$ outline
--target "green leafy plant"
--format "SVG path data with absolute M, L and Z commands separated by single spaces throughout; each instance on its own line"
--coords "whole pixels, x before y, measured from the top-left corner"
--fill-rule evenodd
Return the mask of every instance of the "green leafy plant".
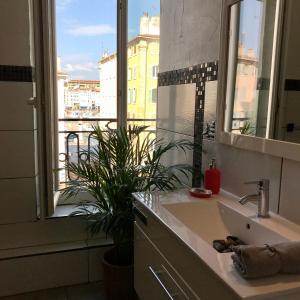
M 133 198 L 132 193 L 143 191 L 166 190 L 173 190 L 182 185 L 181 176 L 188 177 L 191 171 L 191 166 L 184 164 L 179 164 L 168 166 L 162 165 L 162 157 L 173 150 L 184 152 L 193 148 L 193 144 L 187 140 L 173 141 L 166 143 L 152 137 L 151 132 L 147 132 L 145 126 L 131 126 L 127 128 L 112 129 L 108 127 L 102 131 L 99 126 L 94 128 L 93 137 L 97 145 L 87 155 L 88 159 L 76 163 L 68 162 L 65 168 L 79 179 L 68 182 L 66 187 L 63 191 L 66 197 L 73 197 L 84 191 L 93 197 L 95 201 L 84 201 L 79 204 L 79 210 L 73 214 L 85 214 L 88 220 L 88 230 L 93 235 L 101 231 L 105 232 L 107 236 L 112 237 L 116 248 L 116 264 L 123 265 L 132 263 L 133 254 L 133 223 L 134 219 L 133 208 Z
M 250 122 L 248 121 L 246 121 L 244 125 L 241 127 L 240 128 L 240 133 L 246 135 L 253 135 L 254 133 L 254 129 Z

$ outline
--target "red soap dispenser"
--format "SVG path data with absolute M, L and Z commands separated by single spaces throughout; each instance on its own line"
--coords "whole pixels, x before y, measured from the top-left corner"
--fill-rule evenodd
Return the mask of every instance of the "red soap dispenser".
M 210 167 L 205 173 L 204 183 L 205 189 L 211 190 L 213 194 L 218 194 L 220 190 L 220 188 L 221 174 L 219 169 L 217 169 L 215 159 L 212 159 L 210 166 Z

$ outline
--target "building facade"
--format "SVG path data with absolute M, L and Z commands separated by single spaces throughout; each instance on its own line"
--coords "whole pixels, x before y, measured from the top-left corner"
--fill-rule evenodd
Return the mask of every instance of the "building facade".
M 140 34 L 128 42 L 128 92 L 127 96 L 128 104 L 128 119 L 156 119 L 157 86 L 157 76 L 159 69 L 159 62 L 160 18 L 156 16 L 149 16 L 146 14 L 140 19 Z M 117 57 L 116 53 L 110 55 L 104 54 L 99 63 L 101 86 L 100 104 L 101 108 L 101 117 L 105 117 L 116 118 L 116 90 L 117 84 L 116 80 L 117 64 Z

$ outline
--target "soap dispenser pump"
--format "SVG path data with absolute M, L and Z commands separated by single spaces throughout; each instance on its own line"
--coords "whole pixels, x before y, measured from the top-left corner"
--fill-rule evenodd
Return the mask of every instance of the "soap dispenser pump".
M 216 163 L 215 159 L 212 159 L 210 166 L 210 167 L 205 173 L 204 183 L 205 189 L 211 190 L 213 194 L 217 194 L 220 192 L 221 176 L 220 170 L 216 168 Z

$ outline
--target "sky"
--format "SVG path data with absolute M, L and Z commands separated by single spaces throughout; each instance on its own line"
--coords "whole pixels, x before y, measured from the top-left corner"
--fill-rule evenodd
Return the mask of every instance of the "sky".
M 241 6 L 240 27 L 241 25 L 240 34 L 240 41 L 242 41 L 244 45 L 247 49 L 253 49 L 258 56 L 260 39 L 262 6 L 264 4 L 260 1 L 250 0 L 246 0 L 241 2 Z
M 57 54 L 61 59 L 62 70 L 70 75 L 71 79 L 94 79 L 99 80 L 98 62 L 105 51 L 112 53 L 116 51 L 116 39 L 117 9 L 116 0 L 56 0 L 56 22 Z M 128 11 L 128 35 L 130 39 L 138 34 L 139 30 L 139 21 L 144 12 L 148 12 L 151 15 L 159 15 L 160 11 L 160 0 L 128 0 L 129 4 Z

